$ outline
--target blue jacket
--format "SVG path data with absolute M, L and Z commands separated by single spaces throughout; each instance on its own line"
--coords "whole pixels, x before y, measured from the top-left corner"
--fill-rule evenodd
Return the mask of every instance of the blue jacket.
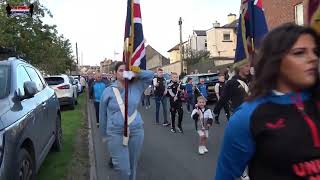
M 106 84 L 102 81 L 95 81 L 92 86 L 92 90 L 93 96 L 95 102 L 100 102 L 101 97 L 103 92 L 106 87 Z
M 198 89 L 199 89 L 201 94 L 206 98 L 208 97 L 207 86 L 206 84 L 200 84 L 198 85 Z
M 100 107 L 99 120 L 100 118 L 100 131 L 103 137 L 105 137 L 114 133 L 118 134 L 122 134 L 124 125 L 124 119 L 117 101 L 112 88 L 114 87 L 118 88 L 124 103 L 125 89 L 123 88 L 119 88 L 117 80 L 115 82 L 105 89 L 101 98 Z M 147 87 L 151 84 L 154 74 L 152 71 L 146 70 L 142 70 L 137 76 L 136 78 L 129 83 L 128 106 L 128 113 L 130 117 L 137 109 L 140 104 L 142 94 Z M 138 112 L 136 117 L 134 121 L 129 125 L 130 130 L 140 128 L 143 126 L 143 121 L 139 112 Z
M 185 85 L 185 89 L 189 97 L 190 97 L 194 96 L 193 89 L 193 85 L 188 83 Z
M 311 166 L 309 165 L 319 161 L 320 157 L 320 123 L 319 119 L 320 115 L 320 100 L 319 95 L 312 94 L 307 90 L 300 93 L 292 93 L 284 94 L 272 92 L 265 96 L 252 101 L 243 103 L 237 110 L 230 119 L 225 130 L 224 138 L 217 165 L 215 180 L 233 180 L 241 176 L 247 166 L 249 169 L 249 177 L 252 179 L 267 180 L 296 180 L 309 179 L 309 176 L 320 177 L 320 171 L 309 171 Z M 295 106 L 304 106 L 303 110 Z M 305 113 L 310 119 L 306 118 Z

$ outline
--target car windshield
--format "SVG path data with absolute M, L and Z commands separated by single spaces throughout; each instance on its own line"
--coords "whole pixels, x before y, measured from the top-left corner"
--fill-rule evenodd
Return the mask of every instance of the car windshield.
M 49 86 L 52 85 L 56 85 L 63 84 L 64 83 L 64 79 L 61 77 L 46 77 L 45 79 Z
M 209 76 L 202 77 L 200 78 L 204 78 L 206 83 L 218 81 L 218 76 L 216 75 L 207 75 Z
M 189 76 L 184 78 L 183 81 L 183 82 L 187 83 L 187 79 L 188 77 L 192 78 L 193 82 L 193 84 L 198 84 L 200 83 L 200 79 L 204 79 L 205 81 L 205 83 L 215 82 L 218 81 L 218 76 L 213 74 L 214 75 L 209 75 L 193 76 Z
M 0 65 L 0 99 L 4 98 L 4 97 L 8 96 L 9 80 L 9 66 L 4 65 Z

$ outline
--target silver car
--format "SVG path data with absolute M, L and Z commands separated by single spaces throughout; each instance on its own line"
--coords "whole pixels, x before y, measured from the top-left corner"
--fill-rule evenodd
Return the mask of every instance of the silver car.
M 7 59 L 0 59 L 0 180 L 16 180 L 20 179 L 33 180 L 42 163 L 51 149 L 60 151 L 62 147 L 62 139 L 61 118 L 59 102 L 54 90 L 48 86 L 38 70 L 34 67 L 21 59 L 15 58 L 9 58 Z

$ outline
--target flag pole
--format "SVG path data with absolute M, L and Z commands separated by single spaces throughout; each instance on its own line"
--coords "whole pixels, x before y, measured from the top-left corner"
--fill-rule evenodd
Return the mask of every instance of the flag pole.
M 126 56 L 125 61 L 126 59 L 125 65 L 126 63 L 126 71 L 130 71 L 132 53 L 134 44 L 134 21 L 134 5 L 133 0 L 130 0 L 128 6 L 130 5 L 131 6 L 130 10 L 131 9 L 130 15 L 131 21 L 129 32 L 129 38 L 126 38 L 127 53 Z M 123 145 L 126 146 L 128 145 L 129 137 L 128 117 L 128 91 L 129 81 L 126 77 L 125 80 L 125 111 L 124 130 Z
M 254 39 L 255 35 L 255 21 L 254 6 L 254 1 L 252 0 L 248 1 L 250 2 L 251 10 L 251 17 L 250 19 L 252 20 L 251 27 L 251 53 L 249 53 L 249 56 L 251 56 L 250 66 L 253 66 L 254 62 L 252 61 L 254 61 L 255 51 Z
M 124 122 L 124 128 L 123 141 L 123 145 L 126 146 L 128 145 L 128 112 L 128 80 L 129 79 L 125 78 L 125 102 L 124 107 L 125 105 Z M 129 38 L 126 38 L 125 43 L 125 56 L 124 60 L 125 60 L 126 71 L 128 71 L 129 67 L 130 56 L 131 56 L 129 49 Z

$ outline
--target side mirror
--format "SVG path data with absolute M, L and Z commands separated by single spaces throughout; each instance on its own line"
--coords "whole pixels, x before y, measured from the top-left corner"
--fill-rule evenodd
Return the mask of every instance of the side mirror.
M 24 92 L 19 88 L 17 89 L 15 93 L 16 97 L 15 99 L 21 101 L 25 99 L 28 99 L 34 97 L 34 95 L 38 92 L 35 82 L 29 81 L 28 81 L 24 83 Z
M 24 83 L 24 89 L 26 98 L 30 98 L 34 97 L 34 96 L 38 91 L 37 87 L 35 83 L 36 82 L 30 81 L 28 81 Z

